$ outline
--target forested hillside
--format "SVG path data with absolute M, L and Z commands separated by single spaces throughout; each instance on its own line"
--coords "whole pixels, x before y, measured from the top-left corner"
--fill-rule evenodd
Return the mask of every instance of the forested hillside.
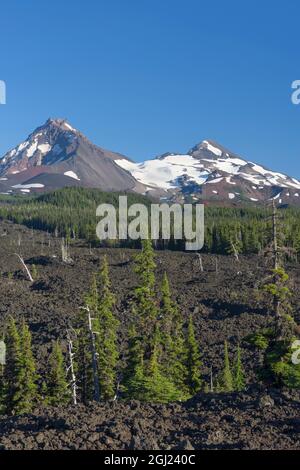
M 122 193 L 106 193 L 95 189 L 73 188 L 64 189 L 41 195 L 25 197 L 1 196 L 0 201 L 0 218 L 13 221 L 35 229 L 45 230 L 58 236 L 82 238 L 92 245 L 99 245 L 100 241 L 96 238 L 96 207 L 102 203 L 111 203 L 118 209 L 118 198 Z M 235 251 L 241 254 L 248 254 L 259 253 L 268 247 L 272 238 L 272 206 L 264 208 L 260 207 L 231 208 L 205 207 L 205 243 L 203 251 L 208 253 L 223 254 L 231 254 Z M 289 249 L 285 252 L 287 257 L 295 257 L 300 251 L 300 209 L 294 208 L 280 208 L 278 220 L 281 245 Z M 172 239 L 168 242 L 159 240 L 156 244 L 157 249 L 165 248 L 179 250 L 183 250 L 185 245 L 184 240 L 176 240 Z M 152 201 L 145 197 L 129 192 L 128 197 L 128 206 L 134 203 L 142 203 L 149 207 Z M 140 247 L 140 242 L 111 240 L 105 245 L 114 246 Z

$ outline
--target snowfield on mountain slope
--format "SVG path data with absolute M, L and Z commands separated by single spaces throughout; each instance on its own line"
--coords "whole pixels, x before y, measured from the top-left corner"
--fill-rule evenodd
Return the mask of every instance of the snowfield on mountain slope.
M 173 155 L 162 159 L 150 160 L 140 164 L 131 162 L 124 160 L 116 160 L 116 163 L 124 169 L 130 172 L 135 179 L 145 185 L 165 189 L 169 189 L 174 188 L 178 185 L 177 181 L 179 177 L 186 176 L 199 185 L 202 185 L 207 179 L 209 175 L 208 171 L 204 170 L 203 165 L 198 161 L 189 155 Z
M 245 160 L 231 157 L 212 159 L 206 158 L 198 159 L 190 155 L 173 154 L 158 159 L 150 160 L 140 163 L 136 163 L 124 160 L 116 160 L 116 163 L 124 169 L 130 172 L 135 179 L 144 185 L 167 190 L 179 186 L 178 182 L 179 178 L 184 177 L 200 186 L 209 183 L 216 183 L 225 180 L 227 183 L 234 184 L 228 177 L 239 177 L 254 184 L 265 186 L 278 186 L 284 188 L 289 188 L 300 189 L 300 182 L 281 173 L 268 170 L 261 166 Z M 246 166 L 250 173 L 246 172 Z

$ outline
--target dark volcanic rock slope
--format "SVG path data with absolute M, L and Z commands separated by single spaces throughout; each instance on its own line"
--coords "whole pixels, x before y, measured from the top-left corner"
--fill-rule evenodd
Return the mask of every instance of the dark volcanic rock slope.
M 186 404 L 148 405 L 137 402 L 114 402 L 101 404 L 93 403 L 86 407 L 81 405 L 74 407 L 39 409 L 34 414 L 0 419 L 0 449 L 14 449 L 23 450 L 37 449 L 52 450 L 57 449 L 123 450 L 130 449 L 161 450 L 226 449 L 261 450 L 280 449 L 299 450 L 300 446 L 299 392 L 270 390 L 266 393 L 263 389 L 251 387 L 249 391 L 241 394 L 199 395 Z
M 223 341 L 228 340 L 231 360 L 233 360 L 238 340 L 242 344 L 243 361 L 250 390 L 240 395 L 200 395 L 186 404 L 174 404 L 166 406 L 155 406 L 121 402 L 75 408 L 39 410 L 33 415 L 0 419 L 0 448 L 88 448 L 92 449 L 159 448 L 299 448 L 299 394 L 251 388 L 251 384 L 257 382 L 255 368 L 261 356 L 243 339 L 249 334 L 271 325 L 273 319 L 268 313 L 264 299 L 257 299 L 254 288 L 259 280 L 266 277 L 266 260 L 259 257 L 241 257 L 238 264 L 233 256 L 218 256 L 218 273 L 215 272 L 215 256 L 202 254 L 204 272 L 200 272 L 198 258 L 194 253 L 156 252 L 158 281 L 162 278 L 164 271 L 168 273 L 174 295 L 185 317 L 192 313 L 202 354 L 204 380 L 208 383 L 211 367 L 215 376 L 223 367 Z M 34 350 L 41 373 L 48 359 L 52 340 L 59 338 L 65 339 L 66 331 L 83 303 L 83 297 L 105 253 L 108 258 L 113 288 L 117 298 L 117 314 L 121 322 L 119 337 L 121 351 L 125 344 L 126 330 L 130 317 L 129 295 L 138 283 L 133 267 L 134 250 L 104 249 L 89 250 L 80 240 L 71 245 L 72 264 L 64 264 L 61 260 L 60 240 L 48 237 L 46 233 L 36 232 L 10 223 L 0 222 L 0 332 L 10 314 L 17 319 L 26 318 L 33 335 Z M 300 290 L 300 265 L 290 264 L 287 268 L 295 294 L 293 301 L 293 313 L 298 323 L 300 322 L 299 294 Z M 38 273 L 36 281 L 32 285 L 26 280 L 15 252 L 21 253 L 30 267 L 34 263 Z

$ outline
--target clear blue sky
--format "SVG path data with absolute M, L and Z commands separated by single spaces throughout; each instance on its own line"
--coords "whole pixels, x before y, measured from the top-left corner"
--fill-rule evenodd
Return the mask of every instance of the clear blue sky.
M 167 151 L 184 152 L 203 139 L 213 139 L 243 156 L 299 178 L 300 174 L 300 107 L 291 104 L 291 82 L 300 78 L 300 51 L 299 47 L 300 9 L 299 1 L 254 1 L 148 0 L 55 0 L 48 1 L 27 0 L 2 0 L 0 14 L 0 79 L 7 82 L 7 104 L 0 107 L 0 155 L 21 141 L 36 127 L 50 117 L 65 117 L 98 145 L 121 152 L 139 161 Z

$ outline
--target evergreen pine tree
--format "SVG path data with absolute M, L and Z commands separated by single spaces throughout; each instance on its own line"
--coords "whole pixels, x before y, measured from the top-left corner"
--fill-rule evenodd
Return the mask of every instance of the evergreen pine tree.
M 241 355 L 240 345 L 238 345 L 237 350 L 236 360 L 234 370 L 234 389 L 238 391 L 242 391 L 245 387 L 245 380 L 242 362 Z
M 224 344 L 224 366 L 222 380 L 222 387 L 223 391 L 228 392 L 234 391 L 233 390 L 233 379 L 229 361 L 228 346 L 227 341 L 225 341 Z
M 76 318 L 75 327 L 77 338 L 75 346 L 76 351 L 75 368 L 78 381 L 78 388 L 80 399 L 83 403 L 87 403 L 95 398 L 95 389 L 93 365 L 93 356 L 91 340 L 91 333 L 89 329 L 88 312 L 82 308 Z M 92 278 L 91 286 L 89 291 L 84 298 L 86 306 L 89 310 L 93 319 L 92 324 L 92 328 L 96 336 L 100 335 L 99 314 L 98 316 L 99 303 L 98 280 L 95 273 Z
M 21 342 L 19 333 L 14 319 L 10 318 L 7 330 L 5 342 L 6 344 L 6 363 L 3 374 L 5 411 L 9 414 L 14 411 L 16 404 L 16 395 L 20 388 L 20 381 L 21 355 Z
M 143 394 L 143 390 L 145 377 L 144 364 L 144 349 L 142 345 L 142 340 L 137 334 L 135 326 L 131 324 L 128 331 L 128 358 L 126 368 L 124 372 L 123 388 L 125 392 L 126 397 L 129 398 L 141 399 Z
M 188 373 L 186 363 L 187 356 L 186 358 L 185 340 L 183 330 L 183 321 L 177 305 L 172 300 L 168 278 L 166 273 L 164 273 L 161 289 L 161 307 L 160 311 L 161 315 L 160 325 L 161 335 L 161 339 L 163 350 L 163 367 L 167 378 L 174 383 L 178 390 L 180 390 L 182 394 L 182 400 L 189 393 L 186 385 Z
M 46 406 L 49 404 L 49 396 L 47 384 L 45 380 L 43 380 L 41 386 L 40 391 L 40 395 L 39 397 L 43 404 Z
M 194 326 L 192 316 L 190 316 L 188 326 L 186 346 L 187 352 L 187 366 L 188 374 L 187 383 L 190 394 L 193 395 L 197 393 L 201 388 L 202 383 L 201 376 L 201 365 L 200 354 L 198 346 L 195 335 Z
M 90 334 L 88 328 L 87 312 L 84 310 L 80 310 L 75 323 L 75 329 L 77 338 L 74 347 L 76 351 L 75 361 L 75 366 L 79 396 L 80 401 L 86 404 L 94 398 L 94 388 L 92 364 L 92 354 L 90 340 Z
M 269 279 L 271 282 L 264 283 L 263 289 L 269 296 L 271 300 L 272 304 L 273 316 L 274 314 L 276 325 L 275 330 L 276 336 L 279 341 L 283 336 L 287 334 L 292 335 L 292 329 L 289 331 L 285 331 L 284 327 L 284 315 L 291 313 L 291 306 L 289 300 L 291 296 L 291 292 L 288 285 L 289 277 L 282 266 L 272 270 L 272 273 Z
M 31 333 L 25 321 L 23 320 L 21 328 L 20 339 L 20 360 L 16 375 L 17 379 L 18 388 L 15 393 L 14 398 L 14 410 L 16 414 L 26 413 L 32 411 L 34 405 L 38 395 L 37 388 L 37 377 L 35 361 L 33 355 L 31 343 Z
M 142 240 L 142 250 L 135 260 L 135 270 L 139 277 L 139 286 L 135 289 L 132 310 L 133 320 L 135 324 L 136 335 L 139 340 L 139 346 L 146 367 L 147 367 L 151 354 L 156 323 L 159 312 L 155 289 L 155 269 L 156 265 L 154 259 L 154 252 L 150 240 Z
M 134 323 L 130 330 L 129 353 L 128 365 L 124 380 L 124 388 L 127 397 L 146 401 L 162 403 L 182 398 L 182 393 L 172 380 L 174 371 L 168 369 L 168 363 L 166 359 L 166 348 L 174 348 L 171 338 L 171 321 L 176 309 L 172 302 L 166 276 L 164 279 L 161 308 L 160 312 L 156 299 L 155 284 L 155 269 L 154 252 L 150 241 L 146 240 L 142 245 L 142 250 L 136 259 L 136 270 L 141 281 L 135 292 L 132 310 Z
M 93 274 L 90 291 L 85 295 L 85 302 L 86 304 L 94 315 L 97 313 L 99 301 L 99 297 L 97 281 L 97 276 Z
M 176 387 L 172 381 L 168 379 L 161 369 L 159 358 L 160 358 L 160 334 L 158 326 L 156 324 L 154 335 L 151 358 L 150 357 L 146 379 L 144 381 L 144 387 L 143 400 L 149 402 L 165 403 L 181 399 L 182 394 Z
M 138 274 L 140 282 L 139 286 L 135 290 L 134 294 L 135 300 L 135 309 L 144 332 L 145 333 L 153 330 L 153 326 L 155 323 L 158 313 L 158 308 L 156 300 L 155 283 L 155 269 L 156 267 L 154 251 L 150 240 L 142 240 L 142 251 L 136 256 L 135 263 L 135 272 Z
M 0 342 L 0 414 L 2 414 L 5 410 L 5 395 L 4 376 L 4 371 L 6 359 L 6 346 L 5 341 L 1 339 Z
M 105 255 L 99 275 L 99 285 L 98 289 L 99 295 L 97 314 L 99 323 L 98 326 L 99 332 L 97 344 L 99 368 L 98 370 L 99 376 L 101 399 L 111 399 L 114 397 L 116 390 L 116 370 L 119 354 L 118 355 L 117 334 L 119 323 L 114 314 L 115 297 L 111 291 L 111 284 L 109 276 L 109 270 L 106 256 Z
M 216 393 L 218 393 L 222 392 L 222 385 L 221 387 L 220 382 L 218 379 L 216 380 L 215 389 Z
M 181 394 L 175 386 L 165 375 L 161 370 L 159 358 L 160 354 L 160 333 L 157 325 L 154 334 L 151 355 L 147 366 L 145 366 L 141 349 L 137 343 L 135 343 L 135 350 L 138 355 L 135 362 L 134 374 L 131 375 L 127 384 L 127 390 L 131 398 L 152 403 L 166 403 L 172 401 L 178 400 L 181 398 Z
M 47 389 L 48 399 L 49 404 L 54 406 L 61 405 L 68 403 L 70 398 L 70 394 L 68 389 L 68 385 L 66 376 L 66 372 L 62 350 L 59 342 L 55 341 L 53 344 L 49 362 L 50 368 L 48 379 Z

